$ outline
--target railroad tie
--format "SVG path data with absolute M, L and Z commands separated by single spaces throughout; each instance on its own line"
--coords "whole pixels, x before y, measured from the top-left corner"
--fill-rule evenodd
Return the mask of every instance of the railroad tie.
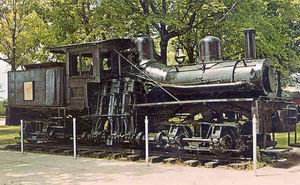
M 128 155 L 127 158 L 129 161 L 136 161 L 142 158 L 142 156 L 140 155 Z
M 197 160 L 186 160 L 188 161 L 184 161 L 184 165 L 191 166 L 191 167 L 195 167 L 199 165 L 199 161 Z
M 63 155 L 72 155 L 73 154 L 73 150 L 64 150 L 62 151 Z
M 215 161 L 212 161 L 205 163 L 205 167 L 208 168 L 214 168 L 218 166 L 219 164 L 220 166 L 220 162 Z
M 163 159 L 163 163 L 169 164 L 173 164 L 176 163 L 177 159 L 175 158 L 165 158 L 167 159 Z
M 62 149 L 50 149 L 49 152 L 51 154 L 56 154 L 62 151 Z
M 32 151 L 37 152 L 43 152 L 47 149 L 43 148 L 36 148 Z
M 32 147 L 29 147 L 25 146 L 24 149 L 25 151 L 30 152 L 34 150 L 36 150 Z
M 115 153 L 111 155 L 111 159 L 117 159 L 125 157 L 127 155 L 124 153 Z
M 79 156 L 89 156 L 92 152 L 93 151 L 84 150 L 82 151 L 80 151 L 78 152 Z
M 242 163 L 232 163 L 228 164 L 228 166 L 235 169 L 246 170 L 248 168 L 249 164 L 252 164 L 248 162 L 244 162 Z
M 97 152 L 92 154 L 92 157 L 97 158 L 103 158 L 107 156 L 108 156 L 108 152 L 102 152 L 104 151 L 100 152 Z
M 152 163 L 158 163 L 163 161 L 164 157 L 162 156 L 150 156 L 149 158 L 149 162 Z

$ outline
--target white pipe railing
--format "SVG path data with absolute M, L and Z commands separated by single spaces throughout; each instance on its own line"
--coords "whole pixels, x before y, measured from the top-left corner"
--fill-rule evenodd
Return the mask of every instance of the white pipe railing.
M 20 136 L 21 149 L 21 153 L 24 153 L 24 133 L 23 126 L 24 128 L 23 124 L 23 120 L 20 120 L 21 124 L 20 125 L 20 132 L 21 138 Z
M 253 141 L 253 168 L 254 174 L 256 177 L 257 173 L 257 129 L 256 131 L 257 127 L 256 129 L 257 125 L 257 119 L 256 114 L 254 114 L 252 120 L 252 125 Z
M 73 118 L 73 156 L 75 160 L 77 157 L 77 147 L 76 142 L 77 138 L 76 133 L 76 118 Z
M 145 116 L 145 161 L 148 166 L 149 166 L 149 148 L 148 133 L 148 121 L 149 123 L 148 118 L 149 117 Z

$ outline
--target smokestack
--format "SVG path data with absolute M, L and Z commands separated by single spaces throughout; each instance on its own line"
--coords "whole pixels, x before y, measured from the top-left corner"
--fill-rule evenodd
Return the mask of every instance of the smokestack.
M 248 59 L 256 59 L 256 43 L 255 36 L 256 34 L 255 29 L 251 28 L 247 29 L 244 30 L 245 40 L 245 57 L 246 61 Z

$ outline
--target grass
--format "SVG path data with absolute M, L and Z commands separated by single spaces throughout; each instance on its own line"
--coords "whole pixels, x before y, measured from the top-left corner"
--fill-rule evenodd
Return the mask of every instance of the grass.
M 275 135 L 275 139 L 277 142 L 277 146 L 275 147 L 280 148 L 288 148 L 288 134 L 286 133 L 276 133 Z M 296 142 L 300 143 L 300 126 L 298 123 L 297 132 L 298 135 L 297 136 L 298 141 Z M 294 135 L 292 132 L 290 137 L 291 139 L 291 143 L 294 143 Z
M 14 138 L 16 137 L 19 137 L 19 126 L 0 126 L 0 145 L 11 144 L 15 143 L 18 141 Z

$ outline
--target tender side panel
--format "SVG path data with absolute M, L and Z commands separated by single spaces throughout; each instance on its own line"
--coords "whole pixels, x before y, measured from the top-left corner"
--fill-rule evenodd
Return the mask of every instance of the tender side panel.
M 22 71 L 10 72 L 8 76 L 9 106 L 63 106 L 65 102 L 64 101 L 64 83 L 65 79 L 64 72 L 64 68 L 58 67 L 59 68 L 54 68 L 34 69 Z
M 46 70 L 46 87 L 45 92 L 46 98 L 45 96 L 46 105 L 54 105 L 58 102 L 54 101 L 56 100 L 56 90 L 57 92 L 56 85 L 56 75 L 55 70 Z
M 16 103 L 16 95 L 15 80 L 15 72 L 9 72 L 8 75 L 8 104 L 11 105 L 15 105 Z

